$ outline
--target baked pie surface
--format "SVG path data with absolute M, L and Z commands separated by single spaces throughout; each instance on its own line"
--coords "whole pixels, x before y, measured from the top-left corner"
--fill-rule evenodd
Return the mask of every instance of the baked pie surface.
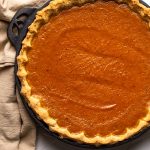
M 138 0 L 132 0 L 104 1 L 100 0 L 96 1 L 86 0 L 54 0 L 46 7 L 37 13 L 35 20 L 30 26 L 27 35 L 22 44 L 22 48 L 18 57 L 18 75 L 21 81 L 22 87 L 21 92 L 26 98 L 30 106 L 45 123 L 49 126 L 50 130 L 57 132 L 63 137 L 67 137 L 82 142 L 92 144 L 111 144 L 128 138 L 146 127 L 150 125 L 150 50 L 149 9 L 140 4 Z

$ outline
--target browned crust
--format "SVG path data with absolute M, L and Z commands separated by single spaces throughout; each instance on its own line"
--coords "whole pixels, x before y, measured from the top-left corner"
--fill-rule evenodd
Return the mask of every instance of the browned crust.
M 64 136 L 75 140 L 81 142 L 98 145 L 103 144 L 112 144 L 126 139 L 135 134 L 144 128 L 148 126 L 150 126 L 150 106 L 149 104 L 148 111 L 147 116 L 146 116 L 140 120 L 137 126 L 133 128 L 127 128 L 125 133 L 120 135 L 112 135 L 112 134 L 105 136 L 96 135 L 95 137 L 88 137 L 84 134 L 84 130 L 79 133 L 70 133 L 68 129 L 63 127 L 59 126 L 56 119 L 51 117 L 49 114 L 47 109 L 42 107 L 40 101 L 41 103 L 41 97 L 36 95 L 32 95 L 31 92 L 31 88 L 27 81 L 26 77 L 28 73 L 27 72 L 25 68 L 25 63 L 28 61 L 27 52 L 32 46 L 32 41 L 34 37 L 35 36 L 42 25 L 48 22 L 51 17 L 51 16 L 56 15 L 63 9 L 72 7 L 75 5 L 81 5 L 88 2 L 92 2 L 95 0 L 52 0 L 49 5 L 37 13 L 36 18 L 33 23 L 29 26 L 29 30 L 25 38 L 22 43 L 22 48 L 20 52 L 20 54 L 17 59 L 18 61 L 18 72 L 17 74 L 20 79 L 22 87 L 21 92 L 26 98 L 27 99 L 30 106 L 45 123 L 48 124 L 50 130 L 51 130 L 60 134 L 60 136 L 64 137 Z M 149 25 L 150 15 L 150 9 L 139 3 L 139 0 L 113 0 L 120 3 L 126 3 L 132 9 L 133 9 L 141 15 L 148 23 Z

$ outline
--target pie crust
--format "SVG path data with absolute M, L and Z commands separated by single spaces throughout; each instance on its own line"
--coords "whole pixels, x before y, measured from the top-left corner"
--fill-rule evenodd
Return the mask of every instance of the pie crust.
M 56 15 L 64 9 L 74 7 L 72 6 L 78 5 L 82 5 L 86 3 L 94 2 L 96 0 L 54 0 L 49 3 L 50 4 L 43 9 L 37 12 L 36 18 L 35 19 L 31 25 L 29 26 L 27 35 L 26 36 L 22 43 L 22 48 L 20 52 L 20 54 L 17 58 L 18 62 L 18 72 L 17 74 L 21 82 L 22 88 L 21 87 L 21 92 L 23 95 L 27 100 L 29 105 L 36 113 L 49 127 L 49 129 L 55 132 L 59 133 L 62 138 L 65 137 L 76 140 L 76 141 L 91 144 L 97 145 L 106 144 L 112 144 L 117 142 L 122 141 L 137 133 L 142 130 L 142 129 L 147 127 L 150 126 L 150 104 L 149 106 L 147 116 L 146 116 L 140 120 L 137 126 L 133 128 L 127 128 L 126 132 L 123 134 L 119 135 L 115 135 L 111 134 L 107 136 L 103 137 L 99 135 L 98 135 L 94 137 L 88 137 L 83 133 L 85 132 L 75 133 L 70 133 L 68 129 L 63 127 L 61 127 L 57 124 L 57 120 L 56 119 L 51 117 L 48 112 L 47 109 L 42 107 L 40 101 L 41 103 L 41 97 L 37 96 L 31 94 L 31 88 L 26 78 L 27 74 L 24 63 L 28 61 L 27 53 L 28 49 L 32 47 L 32 41 L 34 37 L 35 36 L 42 25 L 48 22 L 51 17 L 51 16 Z M 146 22 L 150 23 L 150 8 L 148 8 L 143 5 L 138 1 L 140 0 L 114 0 L 118 3 L 126 3 L 133 10 L 140 14 L 140 15 Z M 106 1 L 108 0 L 103 0 Z

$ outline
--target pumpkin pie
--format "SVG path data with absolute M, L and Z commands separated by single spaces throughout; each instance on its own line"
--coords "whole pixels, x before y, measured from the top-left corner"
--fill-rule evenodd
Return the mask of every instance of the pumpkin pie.
M 62 137 L 69 138 L 79 142 L 97 145 L 104 144 L 112 144 L 126 139 L 142 130 L 150 125 L 150 31 L 149 27 L 150 17 L 150 9 L 139 3 L 139 0 L 53 0 L 44 8 L 37 12 L 35 19 L 29 28 L 26 36 L 22 43 L 22 47 L 18 59 L 18 75 L 20 79 L 22 87 L 21 92 L 26 99 L 29 105 L 44 122 L 48 125 L 50 130 L 57 133 Z

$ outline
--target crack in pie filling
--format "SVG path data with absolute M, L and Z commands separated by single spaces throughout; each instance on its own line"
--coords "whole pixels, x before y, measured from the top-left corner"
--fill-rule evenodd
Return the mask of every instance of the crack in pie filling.
M 149 19 L 150 13 L 149 9 L 140 4 L 138 0 L 132 0 L 104 1 L 100 0 L 96 1 L 66 0 L 54 0 L 46 7 L 37 13 L 36 18 L 29 28 L 27 35 L 22 44 L 22 48 L 18 57 L 18 75 L 21 81 L 22 87 L 21 92 L 26 98 L 31 107 L 44 122 L 46 122 L 51 130 L 58 133 L 62 136 L 86 143 L 93 144 L 111 144 L 126 139 L 150 125 L 150 38 Z

